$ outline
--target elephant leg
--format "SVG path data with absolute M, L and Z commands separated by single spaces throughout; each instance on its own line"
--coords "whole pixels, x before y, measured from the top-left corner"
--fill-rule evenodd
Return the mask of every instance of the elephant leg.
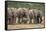
M 9 24 L 9 19 L 8 17 L 6 23 Z
M 14 24 L 14 21 L 15 23 L 13 16 L 12 18 L 12 24 Z
M 9 24 L 9 18 L 7 16 L 7 20 L 6 23 Z
M 14 24 L 16 24 L 16 18 L 14 18 Z
M 15 25 L 16 23 L 16 16 L 14 19 Z
M 24 24 L 27 24 L 27 18 L 24 22 Z
M 22 18 L 20 18 L 20 25 L 22 22 Z
M 12 24 L 12 21 L 10 17 L 9 20 L 9 24 Z
M 28 23 L 26 22 L 28 21 L 24 21 L 24 24 Z
M 17 23 L 16 22 L 16 18 L 14 16 L 13 20 L 13 24 Z
M 34 18 L 34 23 L 37 23 L 37 18 Z
M 40 17 L 40 24 L 42 21 L 42 17 Z
M 39 20 L 37 16 L 35 16 L 34 19 L 34 23 L 37 24 Z
M 25 23 L 25 21 L 23 17 L 22 18 L 22 23 Z
M 20 17 L 18 17 L 18 22 L 20 25 Z
M 32 18 L 30 18 L 30 20 L 29 24 L 33 23 L 32 22 Z
M 39 16 L 37 16 L 37 23 L 39 23 Z
M 22 18 L 22 24 L 24 21 L 22 16 Z
M 18 16 L 18 23 L 20 23 L 20 18 Z
M 15 20 L 14 22 L 14 17 L 12 17 L 12 24 L 14 24 Z
M 37 18 L 38 17 L 34 16 L 34 23 L 37 23 Z

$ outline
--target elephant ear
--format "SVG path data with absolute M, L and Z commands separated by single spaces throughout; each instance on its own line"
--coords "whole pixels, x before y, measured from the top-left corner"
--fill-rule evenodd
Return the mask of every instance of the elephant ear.
M 12 15 L 12 12 L 10 8 L 7 8 L 7 11 L 10 16 Z

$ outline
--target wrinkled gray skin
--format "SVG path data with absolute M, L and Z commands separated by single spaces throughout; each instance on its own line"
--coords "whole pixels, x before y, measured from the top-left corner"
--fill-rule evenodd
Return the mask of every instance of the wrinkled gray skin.
M 7 9 L 8 15 L 8 24 L 12 24 L 16 23 L 16 8 L 9 8 Z
M 20 20 L 23 16 L 23 12 L 22 8 L 18 8 L 17 12 L 16 12 L 18 19 L 18 23 L 21 23 Z
M 30 10 L 27 8 L 17 8 L 19 9 L 15 8 L 10 9 L 6 10 L 8 11 L 8 20 L 9 24 L 13 24 L 16 23 L 16 19 L 18 18 L 18 22 L 19 24 L 22 23 L 28 23 L 26 22 L 32 23 L 32 19 L 34 19 L 35 24 L 36 23 L 41 23 L 42 19 L 41 13 L 39 11 L 31 9 Z M 40 18 L 40 22 L 39 22 L 39 18 Z M 39 16 L 38 17 L 38 15 L 39 15 Z M 25 19 L 24 20 L 24 18 L 25 18 Z M 21 19 L 22 19 L 22 20 L 21 21 Z
M 14 8 L 12 11 L 12 23 L 15 24 L 16 23 L 16 19 L 17 13 L 16 15 L 17 8 Z
M 34 19 L 34 23 L 41 23 L 42 21 L 42 17 L 41 12 L 37 10 L 32 10 L 34 9 L 31 10 L 30 8 L 29 12 L 29 16 L 30 20 L 29 23 L 32 23 L 32 19 Z M 39 21 L 39 19 L 40 19 L 40 20 Z
M 24 10 L 24 14 L 22 22 L 27 23 L 29 19 L 29 14 L 28 16 L 29 12 L 29 9 L 27 8 L 23 8 Z M 25 19 L 24 20 L 24 18 L 25 18 Z
M 42 12 L 40 10 L 36 10 L 38 11 L 35 11 L 36 21 L 36 23 L 41 23 L 42 21 Z M 39 19 L 40 19 L 40 20 L 39 21 Z
M 13 9 L 12 14 L 12 22 L 13 24 L 16 23 L 16 9 Z
M 32 19 L 35 19 L 35 13 L 31 8 L 29 11 L 29 19 L 30 19 L 29 23 L 32 23 Z
M 27 18 L 27 10 L 25 10 L 22 8 L 18 8 L 17 12 L 18 22 L 18 23 L 27 23 L 27 21 L 23 20 L 23 19 L 23 18 Z M 21 22 L 20 22 L 21 18 L 22 20 Z
M 7 10 L 8 14 L 7 12 L 8 20 L 8 24 L 11 24 L 12 22 L 12 13 L 10 8 L 8 8 Z

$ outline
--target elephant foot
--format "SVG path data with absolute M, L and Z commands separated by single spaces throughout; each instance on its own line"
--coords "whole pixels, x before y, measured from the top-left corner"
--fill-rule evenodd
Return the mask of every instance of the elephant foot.
M 11 24 L 13 23 L 8 23 Z
M 19 21 L 18 24 L 21 24 Z
M 33 24 L 31 22 L 28 24 Z
M 24 23 L 25 24 L 27 24 L 26 20 Z
M 26 24 L 28 23 L 23 23 Z
M 19 24 L 21 24 L 20 22 Z
M 36 23 L 34 24 L 38 24 L 40 23 Z

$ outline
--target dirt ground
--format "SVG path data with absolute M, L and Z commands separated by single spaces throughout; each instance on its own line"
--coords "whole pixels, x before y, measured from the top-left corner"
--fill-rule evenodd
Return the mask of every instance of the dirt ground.
M 8 25 L 8 29 L 21 29 L 25 28 L 23 29 L 28 28 L 32 28 L 30 29 L 35 28 L 43 28 L 44 26 L 44 24 L 19 24 L 17 25 Z

